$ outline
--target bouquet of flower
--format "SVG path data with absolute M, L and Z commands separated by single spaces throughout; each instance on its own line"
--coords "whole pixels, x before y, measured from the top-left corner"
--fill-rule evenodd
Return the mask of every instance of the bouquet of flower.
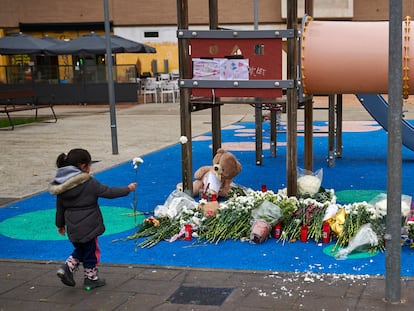
M 252 217 L 251 212 L 255 205 L 255 199 L 251 196 L 239 196 L 220 204 L 219 208 L 213 216 L 209 217 L 202 217 L 198 233 L 199 240 L 204 240 L 208 242 L 218 244 L 220 241 L 230 239 L 237 240 L 241 239 L 242 240 L 247 239 L 250 231 L 250 225 Z
M 239 196 L 244 196 L 248 195 L 249 192 L 254 191 L 251 189 L 235 183 L 233 181 L 230 186 L 230 189 L 227 195 L 227 198 L 232 199 L 230 198 L 235 198 Z
M 198 206 L 193 197 L 190 196 L 182 191 L 178 190 L 174 190 L 167 198 L 163 205 L 158 205 L 154 210 L 154 216 L 161 218 L 163 217 L 174 218 L 181 213 L 182 210 L 187 209 L 193 209 Z
M 380 193 L 369 202 L 369 204 L 373 206 L 376 213 L 378 217 L 385 217 L 387 213 L 387 194 L 385 193 Z M 401 214 L 404 219 L 406 219 L 408 215 L 409 217 L 410 212 L 410 208 L 412 199 L 411 196 L 406 195 L 402 195 L 401 198 Z
M 288 241 L 296 241 L 301 235 L 302 226 L 307 228 L 307 238 L 315 240 L 317 243 L 322 237 L 322 226 L 326 216 L 326 211 L 328 207 L 336 203 L 336 198 L 332 190 L 326 190 L 320 187 L 320 191 L 313 196 L 319 195 L 319 201 L 313 198 L 305 198 L 307 199 L 300 198 L 297 202 L 297 209 L 290 214 L 289 216 L 283 217 L 284 228 L 283 229 L 281 239 L 283 242 Z
M 304 169 L 298 168 L 297 191 L 299 196 L 302 197 L 311 197 L 318 193 L 320 189 L 322 181 L 323 170 L 321 169 L 317 170 L 316 172 L 312 172 Z
M 409 240 L 414 241 L 414 220 L 408 220 L 406 224 L 407 228 L 407 235 L 408 239 L 411 239 Z M 413 246 L 413 244 L 410 245 Z
M 293 221 L 289 222 L 283 230 L 281 239 L 284 241 L 295 241 L 300 238 L 301 234 L 302 227 L 306 227 L 308 232 L 307 238 L 313 239 L 317 242 L 321 239 L 322 235 L 322 226 L 325 213 L 327 207 L 318 203 L 318 202 L 311 199 L 307 199 L 301 202 L 298 209 L 293 216 Z
M 252 224 L 250 237 L 250 241 L 256 243 L 260 243 L 267 239 L 271 229 L 278 221 L 281 218 L 282 214 L 280 207 L 270 201 L 264 200 L 258 207 L 252 210 L 252 216 L 253 220 Z
M 345 259 L 351 253 L 358 250 L 362 251 L 366 251 L 366 250 L 370 251 L 374 249 L 378 246 L 379 242 L 378 237 L 374 230 L 372 228 L 370 223 L 366 223 L 359 228 L 356 234 L 349 242 L 347 247 L 341 249 L 335 254 L 335 258 L 340 259 Z
M 337 219 L 335 219 L 343 224 L 337 227 L 335 222 L 331 222 L 331 228 L 336 231 L 338 238 L 333 250 L 336 251 L 341 248 L 347 247 L 350 241 L 357 233 L 362 226 L 369 223 L 373 224 L 372 229 L 378 232 L 379 236 L 382 236 L 381 232 L 382 230 L 382 216 L 377 218 L 376 212 L 372 205 L 370 205 L 366 202 L 356 202 L 358 203 L 349 204 L 342 206 L 339 210 L 337 214 Z
M 159 242 L 173 236 L 175 234 L 180 230 L 181 225 L 179 219 L 173 219 L 168 217 L 156 218 L 152 216 L 146 219 L 145 219 L 143 223 L 139 226 L 137 231 L 132 235 L 127 238 L 132 239 L 146 238 L 145 240 L 137 243 L 139 247 L 144 248 L 149 248 L 155 246 Z

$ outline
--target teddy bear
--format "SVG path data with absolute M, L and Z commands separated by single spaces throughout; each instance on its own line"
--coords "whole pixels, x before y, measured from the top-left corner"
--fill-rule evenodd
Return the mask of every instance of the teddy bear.
M 213 162 L 211 166 L 203 166 L 195 171 L 193 185 L 193 193 L 195 197 L 201 194 L 214 194 L 218 197 L 227 197 L 229 191 L 234 177 L 235 177 L 242 171 L 242 167 L 237 159 L 232 153 L 227 151 L 220 147 L 213 158 Z

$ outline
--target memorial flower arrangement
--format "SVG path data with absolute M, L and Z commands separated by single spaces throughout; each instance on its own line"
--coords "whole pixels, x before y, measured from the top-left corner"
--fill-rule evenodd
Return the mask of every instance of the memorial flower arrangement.
M 362 228 L 367 229 L 366 225 L 370 224 L 369 228 L 376 236 L 375 238 L 371 238 L 369 234 L 364 234 L 366 237 L 359 240 L 359 245 L 355 245 L 355 247 L 366 245 L 368 245 L 369 251 L 373 252 L 385 250 L 385 244 L 384 237 L 386 225 L 387 205 L 387 197 L 385 193 L 381 193 L 369 202 L 357 202 L 341 206 L 334 218 L 331 219 L 331 227 L 332 224 L 337 237 L 337 241 L 333 251 L 347 247 L 354 237 L 356 237 L 361 229 Z M 410 212 L 411 197 L 403 195 L 401 201 L 401 208 L 402 224 L 405 223 Z
M 411 248 L 414 248 L 414 219 L 412 220 L 408 220 L 406 224 L 407 237 L 409 240 L 409 244 Z
M 385 215 L 380 215 L 373 205 L 371 205 L 366 202 L 358 202 L 351 204 L 347 204 L 341 207 L 335 217 L 331 221 L 334 226 L 334 231 L 337 237 L 337 241 L 334 250 L 347 247 L 351 239 L 356 236 L 361 227 L 367 224 L 371 224 L 372 228 L 379 238 L 379 244 L 372 248 L 371 251 L 384 250 L 384 243 L 383 238 L 385 226 Z
M 159 221 L 156 226 L 149 216 L 140 227 L 135 234 L 129 237 L 131 239 L 146 238 L 144 241 L 139 242 L 139 247 L 150 247 L 155 245 L 162 240 L 169 240 L 180 232 L 180 231 L 185 224 L 190 224 L 193 229 L 193 237 L 195 237 L 201 242 L 218 243 L 221 241 L 231 239 L 235 240 L 248 241 L 250 237 L 251 228 L 253 217 L 252 211 L 258 208 L 264 201 L 269 202 L 277 206 L 281 212 L 281 216 L 276 220 L 286 223 L 293 221 L 293 218 L 300 205 L 299 200 L 295 197 L 288 197 L 285 189 L 275 193 L 270 190 L 265 192 L 250 190 L 241 192 L 236 190 L 236 192 L 243 195 L 236 195 L 219 204 L 219 208 L 212 216 L 204 215 L 202 211 L 198 208 L 198 204 L 183 209 L 178 213 L 173 213 L 173 217 L 166 216 L 158 217 Z M 255 217 L 261 217 L 259 212 Z
M 386 212 L 386 194 L 381 194 L 369 202 L 357 202 L 350 204 L 341 205 L 336 202 L 336 197 L 333 189 L 325 189 L 320 186 L 320 178 L 306 178 L 302 180 L 301 188 L 302 192 L 296 196 L 287 196 L 287 189 L 282 189 L 276 192 L 271 190 L 257 191 L 234 184 L 227 200 L 219 203 L 218 209 L 213 213 L 204 213 L 200 206 L 203 206 L 203 199 L 196 203 L 193 198 L 177 190 L 171 195 L 175 200 L 168 199 L 163 206 L 158 206 L 158 216 L 148 217 L 138 228 L 137 232 L 128 238 L 137 240 L 138 247 L 152 247 L 163 240 L 173 242 L 179 238 L 183 238 L 184 228 L 191 228 L 193 243 L 213 243 L 217 244 L 221 241 L 230 239 L 257 243 L 272 235 L 268 232 L 266 237 L 252 238 L 254 220 L 260 219 L 272 228 L 277 223 L 281 228 L 281 233 L 278 241 L 289 243 L 299 240 L 303 241 L 303 228 L 306 228 L 306 240 L 312 240 L 317 243 L 324 241 L 335 243 L 331 251 L 340 253 L 342 258 L 355 249 L 361 246 L 367 246 L 370 251 L 381 251 L 385 249 L 384 239 Z M 403 196 L 401 212 L 407 233 L 414 239 L 414 217 L 407 221 L 410 211 L 411 197 Z M 323 231 L 326 225 L 329 227 L 329 236 L 325 240 Z M 319 185 L 317 193 L 314 183 Z

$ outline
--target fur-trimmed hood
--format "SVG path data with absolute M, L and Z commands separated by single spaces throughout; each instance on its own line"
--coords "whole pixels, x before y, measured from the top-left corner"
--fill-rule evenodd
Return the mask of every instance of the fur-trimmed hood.
M 58 169 L 54 181 L 50 184 L 49 188 L 49 192 L 54 195 L 60 194 L 69 190 L 79 185 L 84 183 L 92 178 L 92 175 L 83 172 L 77 168 L 72 166 L 64 167 Z

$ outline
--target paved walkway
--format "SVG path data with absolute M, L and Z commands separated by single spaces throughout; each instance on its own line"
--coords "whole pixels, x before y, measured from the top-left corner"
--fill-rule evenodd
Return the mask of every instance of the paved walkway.
M 99 161 L 93 165 L 93 171 L 99 171 L 144 155 L 179 142 L 180 135 L 180 113 L 178 104 L 150 104 L 142 105 L 120 104 L 116 110 L 115 117 L 116 131 L 115 140 L 112 139 L 111 126 L 111 116 L 108 106 L 59 106 L 55 107 L 59 120 L 55 123 L 33 123 L 29 125 L 19 126 L 12 130 L 0 130 L 0 143 L 3 150 L 0 155 L 0 198 L 21 198 L 47 189 L 48 183 L 53 179 L 56 159 L 59 154 L 80 147 L 89 150 L 94 160 Z M 228 105 L 222 109 L 222 122 L 223 126 L 239 121 L 252 115 L 254 109 L 248 105 L 232 106 Z M 211 119 L 209 110 L 194 113 L 192 119 L 193 135 L 198 135 L 211 130 Z M 47 109 L 41 109 L 38 114 L 45 115 L 51 114 Z M 118 148 L 118 154 L 113 154 L 114 146 Z
M 385 301 L 385 278 L 351 275 L 332 275 L 254 271 L 225 270 L 143 266 L 139 265 L 102 265 L 100 274 L 107 279 L 107 286 L 88 292 L 82 289 L 81 272 L 77 276 L 78 286 L 71 288 L 61 284 L 55 273 L 60 262 L 34 262 L 0 259 L 0 311 L 19 310 L 215 310 L 406 310 L 412 310 L 414 278 L 405 278 L 401 280 L 403 303 L 391 304 Z M 178 142 L 180 135 L 179 106 L 172 104 L 123 105 L 117 105 L 116 117 L 118 154 L 113 154 L 109 110 L 107 106 L 67 106 L 57 107 L 58 123 L 39 123 L 16 127 L 14 131 L 0 131 L 0 142 L 2 149 L 0 156 L 0 197 L 4 203 L 23 198 L 46 190 L 55 170 L 54 164 L 58 154 L 75 147 L 87 148 L 98 163 L 94 164 L 94 170 L 99 171 Z M 254 109 L 248 105 L 225 105 L 222 109 L 222 126 L 242 120 L 253 120 Z M 192 114 L 193 136 L 211 130 L 211 119 L 209 109 Z M 351 98 L 345 98 L 344 120 L 365 120 L 371 117 Z M 315 111 L 315 119 L 326 119 L 327 113 Z M 47 110 L 43 108 L 42 114 L 48 114 Z
M 414 285 L 413 280 L 402 280 L 403 296 L 406 302 L 394 305 L 384 302 L 385 281 L 381 278 L 358 276 L 282 273 L 272 272 L 194 269 L 188 269 L 169 267 L 127 266 L 101 265 L 101 273 L 107 280 L 106 286 L 88 292 L 83 289 L 81 275 L 76 275 L 76 281 L 81 284 L 73 288 L 64 286 L 56 276 L 57 263 L 23 262 L 9 262 L 0 262 L 0 310 L 35 311 L 61 310 L 91 311 L 128 310 L 134 311 L 161 310 L 221 310 L 244 311 L 287 310 L 345 310 L 412 310 Z

